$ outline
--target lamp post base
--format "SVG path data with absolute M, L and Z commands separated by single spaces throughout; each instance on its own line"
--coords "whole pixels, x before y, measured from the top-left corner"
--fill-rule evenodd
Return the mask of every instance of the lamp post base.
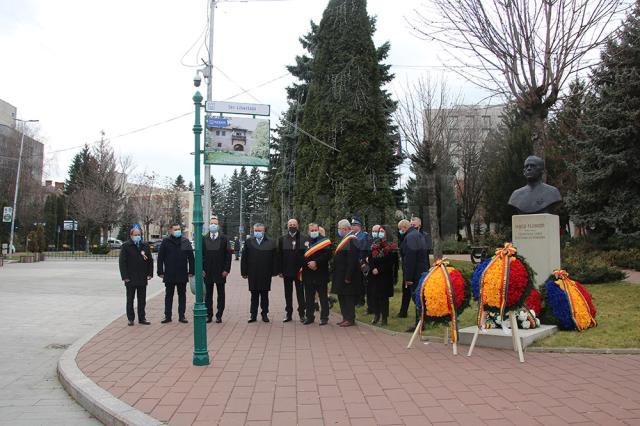
M 206 343 L 206 316 L 207 312 L 204 303 L 196 303 L 193 310 L 194 322 L 194 341 L 193 364 L 195 366 L 205 366 L 210 364 L 209 356 Z

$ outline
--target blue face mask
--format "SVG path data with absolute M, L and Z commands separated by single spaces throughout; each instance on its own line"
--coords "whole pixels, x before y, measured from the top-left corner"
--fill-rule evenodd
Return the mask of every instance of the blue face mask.
M 177 238 L 179 238 L 183 235 L 182 234 L 181 230 L 176 230 L 173 232 L 173 236 Z
M 209 230 L 212 232 L 217 232 L 218 230 L 218 225 L 216 224 L 210 224 L 209 226 Z
M 139 235 L 134 235 L 132 238 L 133 242 L 136 243 L 136 244 L 141 242 L 141 236 Z
M 344 233 L 344 231 L 340 229 L 338 229 L 338 235 L 341 237 L 343 237 Z
M 257 239 L 262 239 L 264 235 L 264 233 L 259 231 L 255 231 L 254 233 L 254 237 Z
M 310 232 L 310 236 L 313 240 L 314 239 L 318 238 L 319 234 L 319 231 L 312 231 Z
M 372 232 L 372 238 L 376 239 L 379 238 L 379 233 L 377 232 Z
M 383 239 L 385 236 L 385 232 L 382 231 L 378 233 L 378 237 L 379 239 Z

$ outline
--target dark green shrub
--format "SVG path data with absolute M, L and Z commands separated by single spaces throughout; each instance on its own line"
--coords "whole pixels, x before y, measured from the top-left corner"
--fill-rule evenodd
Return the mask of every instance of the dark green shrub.
M 442 249 L 444 254 L 469 254 L 469 243 L 464 241 L 449 240 L 445 240 L 442 244 Z
M 603 256 L 609 263 L 621 268 L 625 269 L 629 269 L 640 270 L 640 249 L 632 248 L 633 249 L 621 250 L 615 250 L 609 251 L 604 253 Z
M 563 269 L 567 271 L 572 279 L 584 284 L 595 284 L 615 281 L 619 281 L 625 278 L 626 274 L 622 271 L 608 262 L 601 253 L 591 254 L 583 253 L 580 255 L 563 256 Z
M 91 253 L 97 255 L 104 255 L 109 253 L 111 249 L 109 244 L 105 243 L 105 244 L 96 245 L 92 245 L 91 248 Z

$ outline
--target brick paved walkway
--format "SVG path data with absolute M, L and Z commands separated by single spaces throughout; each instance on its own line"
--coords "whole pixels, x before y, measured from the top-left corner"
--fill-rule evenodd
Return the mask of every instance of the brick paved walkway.
M 416 349 L 406 350 L 407 337 L 389 335 L 363 326 L 341 329 L 335 326 L 304 326 L 298 322 L 282 323 L 283 293 L 280 279 L 275 279 L 271 299 L 271 323 L 247 324 L 249 295 L 245 281 L 240 279 L 236 262 L 227 286 L 227 307 L 223 324 L 208 324 L 208 339 L 212 365 L 208 367 L 192 367 L 192 323 L 160 325 L 163 301 L 160 296 L 149 302 L 151 327 L 128 327 L 124 318 L 110 325 L 85 346 L 78 355 L 78 364 L 87 376 L 119 398 L 156 418 L 172 425 L 195 424 L 307 425 L 478 424 L 640 424 L 640 356 L 527 353 L 526 364 L 519 364 L 514 352 L 477 348 L 472 358 L 451 355 L 450 348 L 441 344 L 417 345 Z

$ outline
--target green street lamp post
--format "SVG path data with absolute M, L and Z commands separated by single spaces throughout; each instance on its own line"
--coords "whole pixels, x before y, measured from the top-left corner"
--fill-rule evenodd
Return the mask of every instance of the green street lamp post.
M 203 299 L 202 258 L 202 241 L 201 234 L 203 224 L 200 177 L 200 157 L 201 149 L 200 136 L 203 130 L 201 123 L 200 110 L 201 110 L 203 97 L 197 90 L 193 98 L 195 106 L 195 122 L 193 129 L 195 144 L 195 149 L 194 153 L 195 161 L 195 177 L 193 217 L 195 252 L 195 266 L 196 302 L 193 309 L 194 325 L 194 343 L 193 366 L 205 366 L 210 364 L 207 346 L 206 323 L 206 309 Z

